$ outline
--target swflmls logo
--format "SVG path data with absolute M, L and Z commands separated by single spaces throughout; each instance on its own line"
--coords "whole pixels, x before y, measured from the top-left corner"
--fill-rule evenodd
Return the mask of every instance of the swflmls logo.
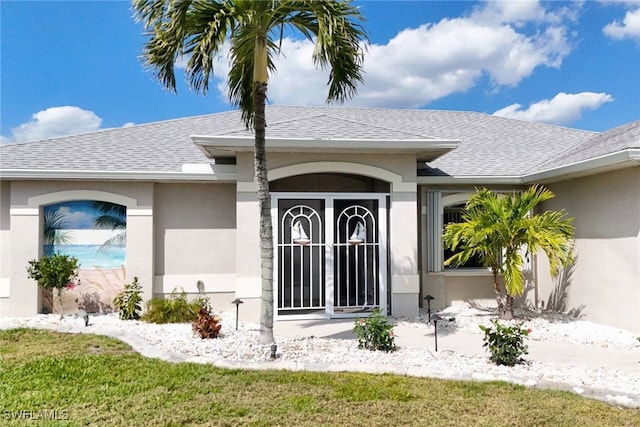
M 3 410 L 2 415 L 3 419 L 8 420 L 69 420 L 69 414 L 67 410 L 49 410 L 45 409 L 43 410 Z

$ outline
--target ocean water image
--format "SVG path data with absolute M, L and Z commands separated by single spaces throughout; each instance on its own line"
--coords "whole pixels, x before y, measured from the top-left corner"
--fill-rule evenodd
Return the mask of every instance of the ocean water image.
M 70 245 L 47 247 L 44 252 L 51 253 L 60 253 L 78 258 L 82 269 L 91 268 L 118 268 L 125 265 L 126 255 L 126 248 L 123 246 L 112 246 L 105 250 L 101 245 L 91 245 L 93 244 L 81 245 Z
M 126 206 L 106 202 L 86 200 L 78 200 L 49 205 L 43 208 L 43 253 L 47 255 L 55 253 L 72 256 L 78 259 L 80 266 L 80 286 L 65 291 L 62 302 L 65 312 L 72 313 L 80 309 L 89 312 L 108 312 L 113 310 L 112 302 L 115 295 L 122 290 L 126 279 Z

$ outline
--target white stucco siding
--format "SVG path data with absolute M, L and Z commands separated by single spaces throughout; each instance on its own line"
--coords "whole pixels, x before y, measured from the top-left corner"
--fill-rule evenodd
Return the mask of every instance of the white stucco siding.
M 10 253 L 10 182 L 4 181 L 0 183 L 0 313 L 3 313 L 2 303 L 9 297 Z
M 170 293 L 176 286 L 190 293 L 198 293 L 197 282 L 202 280 L 205 293 L 226 292 L 233 291 L 236 266 L 236 214 L 235 185 L 231 184 L 156 184 L 154 197 L 155 203 L 155 258 L 156 274 L 154 294 Z
M 640 333 L 640 166 L 548 185 L 557 197 L 544 204 L 544 209 L 565 209 L 575 218 L 576 262 L 569 282 L 567 309 L 580 309 L 585 319 L 622 328 Z M 547 260 L 542 255 L 538 260 L 539 280 L 539 298 L 547 304 L 549 295 L 558 284 L 549 277 Z

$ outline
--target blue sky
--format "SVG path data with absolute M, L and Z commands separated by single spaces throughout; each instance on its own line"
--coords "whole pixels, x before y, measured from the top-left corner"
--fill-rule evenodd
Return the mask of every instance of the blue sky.
M 359 1 L 367 21 L 365 25 L 372 42 L 365 59 L 365 81 L 350 106 L 440 109 L 474 111 L 591 130 L 605 130 L 640 118 L 640 1 L 606 1 L 562 2 L 511 1 L 489 2 L 439 1 Z M 141 25 L 133 20 L 129 2 L 121 1 L 0 1 L 1 60 L 0 133 L 4 144 L 230 110 L 223 81 L 228 68 L 224 55 L 219 60 L 217 79 L 206 97 L 191 92 L 180 79 L 177 95 L 166 92 L 139 60 L 144 40 Z M 312 71 L 309 43 L 288 37 L 283 44 L 284 56 L 277 61 L 278 73 L 270 79 L 269 98 L 274 105 L 321 105 L 326 97 L 326 73 Z

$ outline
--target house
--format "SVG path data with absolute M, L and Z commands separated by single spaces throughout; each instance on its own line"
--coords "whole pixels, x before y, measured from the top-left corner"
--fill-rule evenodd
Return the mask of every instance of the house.
M 464 302 L 482 305 L 495 303 L 490 272 L 471 264 L 464 268 L 450 269 L 443 267 L 444 252 L 440 238 L 443 224 L 457 219 L 461 208 L 476 186 L 511 192 L 535 183 L 544 184 L 556 194 L 542 209 L 565 209 L 575 218 L 577 263 L 558 280 L 551 280 L 544 256 L 533 256 L 528 264 L 528 285 L 523 302 L 532 307 L 561 309 L 603 323 L 640 333 L 640 121 L 599 133 L 503 118 L 473 112 L 317 107 L 268 106 L 267 111 L 267 151 L 274 232 L 274 272 L 275 312 L 278 320 L 305 317 L 350 317 L 376 306 L 395 316 L 415 316 L 427 294 L 435 297 L 431 307 L 439 308 Z M 106 309 L 124 282 L 138 276 L 146 297 L 168 295 L 175 290 L 210 297 L 215 310 L 229 310 L 235 297 L 244 301 L 242 310 L 246 319 L 258 320 L 261 289 L 258 226 L 259 211 L 253 171 L 253 137 L 236 111 L 107 130 L 41 141 L 0 147 L 0 315 L 34 315 L 42 310 L 43 295 L 26 274 L 26 263 L 54 247 L 61 251 L 85 249 L 116 242 L 111 263 L 82 259 L 82 285 L 67 296 L 69 304 L 95 310 Z M 97 215 L 119 212 L 119 228 L 111 230 L 98 226 Z M 83 225 L 80 219 L 93 215 L 93 220 Z M 126 243 L 118 239 L 126 228 Z

